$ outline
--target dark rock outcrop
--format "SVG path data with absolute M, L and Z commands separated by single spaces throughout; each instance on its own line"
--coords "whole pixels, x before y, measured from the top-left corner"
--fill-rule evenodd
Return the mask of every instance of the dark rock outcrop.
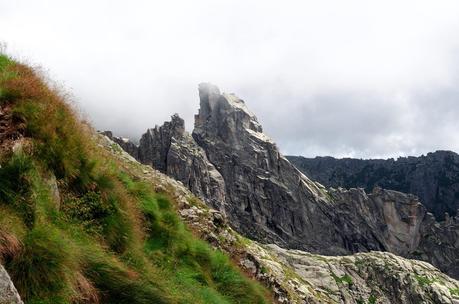
M 184 120 L 176 114 L 171 117 L 171 122 L 165 122 L 163 126 L 154 126 L 156 128 L 148 129 L 146 133 L 141 136 L 139 147 L 139 157 L 140 161 L 145 164 L 151 165 L 156 169 L 164 173 L 167 173 L 167 165 L 168 161 L 167 157 L 171 143 L 173 138 L 178 138 L 182 137 L 185 131 L 184 124 Z
M 143 163 L 150 165 L 156 169 L 180 181 L 190 189 L 194 194 L 203 199 L 214 208 L 224 212 L 225 208 L 225 190 L 224 181 L 221 175 L 209 161 L 203 149 L 197 145 L 189 133 L 185 131 L 184 120 L 176 114 L 171 117 L 171 122 L 166 122 L 162 125 L 149 130 L 141 137 L 137 156 L 133 155 L 128 149 L 126 151 Z
M 367 160 L 346 158 L 340 159 L 329 157 L 306 158 L 298 156 L 286 156 L 290 161 L 301 171 L 309 177 L 328 187 L 340 187 L 349 188 L 356 187 L 363 188 L 367 191 L 371 191 L 375 186 L 417 195 L 428 211 L 434 214 L 437 219 L 443 220 L 446 212 L 451 216 L 455 216 L 459 207 L 459 155 L 450 151 L 438 151 L 419 157 L 401 157 L 396 160 L 392 159 L 385 160 L 379 159 Z

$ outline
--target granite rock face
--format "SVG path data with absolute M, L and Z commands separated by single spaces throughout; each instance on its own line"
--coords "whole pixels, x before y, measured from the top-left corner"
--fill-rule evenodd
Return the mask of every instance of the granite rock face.
M 280 153 L 272 140 L 266 136 L 256 118 L 247 108 L 243 101 L 231 94 L 221 94 L 218 88 L 209 84 L 201 84 L 199 88 L 200 102 L 199 114 L 195 118 L 195 125 L 193 136 L 198 144 L 204 149 L 210 161 L 222 175 L 225 181 L 227 198 L 227 213 L 233 226 L 247 236 L 269 243 L 273 242 L 288 247 L 306 248 L 313 250 L 334 252 L 334 244 L 341 243 L 333 225 L 322 225 L 330 221 L 327 215 L 322 210 L 326 203 L 326 196 L 317 185 L 308 179 L 292 166 Z M 328 237 L 320 239 L 309 235 L 319 235 Z
M 189 133 L 185 131 L 184 120 L 176 114 L 171 117 L 171 122 L 166 122 L 162 125 L 148 130 L 141 138 L 137 157 L 128 150 L 125 150 L 144 164 L 150 165 L 156 169 L 180 181 L 190 189 L 194 194 L 203 199 L 210 205 L 215 208 L 224 212 L 225 208 L 225 184 L 221 175 L 209 161 L 203 149 L 197 145 Z
M 8 274 L 2 265 L 0 265 L 0 304 L 23 304 L 22 300 L 21 299 Z
M 396 160 L 392 159 L 385 160 L 377 159 L 372 160 L 352 159 L 348 158 L 338 159 L 327 157 L 306 158 L 298 156 L 286 156 L 290 161 L 300 170 L 309 177 L 328 187 L 363 188 L 367 191 L 371 191 L 375 186 L 417 195 L 428 211 L 434 214 L 437 219 L 443 220 L 446 212 L 451 216 L 455 216 L 459 207 L 459 155 L 450 151 L 437 151 L 420 157 L 401 157 Z
M 165 122 L 163 126 L 157 126 L 151 129 L 148 129 L 146 133 L 141 136 L 139 147 L 139 158 L 142 163 L 150 165 L 161 172 L 166 173 L 168 160 L 167 157 L 173 138 L 178 138 L 182 137 L 185 131 L 184 124 L 184 120 L 176 114 L 172 116 L 172 117 L 170 122 Z
M 222 176 L 208 160 L 204 151 L 195 142 L 190 134 L 184 134 L 180 137 L 172 138 L 170 147 L 167 154 L 167 167 L 166 174 L 182 182 L 197 196 L 206 201 L 212 207 L 225 213 L 225 183 Z

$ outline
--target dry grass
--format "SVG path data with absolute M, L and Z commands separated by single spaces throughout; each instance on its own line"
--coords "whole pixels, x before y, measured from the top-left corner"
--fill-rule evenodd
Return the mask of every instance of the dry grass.
M 22 243 L 18 240 L 16 236 L 1 229 L 0 230 L 0 261 L 3 261 L 7 259 L 12 259 L 18 255 L 21 251 L 23 246 L 22 247 Z
M 76 295 L 71 299 L 71 303 L 76 304 L 99 304 L 100 300 L 98 291 L 92 282 L 87 279 L 84 275 L 78 272 L 76 276 L 75 289 L 74 294 Z
M 92 168 L 86 161 L 91 156 L 89 151 L 93 150 L 89 127 L 81 122 L 80 118 L 76 111 L 66 102 L 67 96 L 56 87 L 50 87 L 43 79 L 42 73 L 22 64 L 14 64 L 7 67 L 7 72 L 16 77 L 0 78 L 0 86 L 3 93 L 1 103 L 7 105 L 12 105 L 13 119 L 20 125 L 25 124 L 25 136 L 33 138 L 35 142 L 35 154 L 39 157 L 53 170 L 61 177 L 71 181 L 88 174 L 87 170 Z M 90 186 L 87 180 L 77 181 L 82 183 L 81 187 Z

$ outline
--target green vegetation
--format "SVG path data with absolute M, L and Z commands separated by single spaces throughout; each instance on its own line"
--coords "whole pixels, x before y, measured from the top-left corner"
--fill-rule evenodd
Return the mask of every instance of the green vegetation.
M 374 295 L 370 295 L 370 297 L 368 299 L 368 304 L 375 304 L 377 300 L 377 297 Z
M 23 135 L 19 149 L 10 149 L 14 139 L 0 136 L 0 227 L 0 259 L 10 274 L 25 303 L 265 303 L 270 301 L 270 295 L 264 288 L 241 273 L 226 255 L 198 239 L 187 229 L 176 213 L 174 200 L 164 194 L 155 193 L 152 186 L 121 170 L 117 160 L 97 147 L 92 138 L 91 128 L 81 122 L 77 115 L 66 102 L 65 95 L 47 85 L 35 71 L 0 54 L 0 105 L 10 112 L 12 116 L 10 128 Z M 60 192 L 56 199 L 55 188 Z
M 459 297 L 459 288 L 452 288 L 450 290 L 449 288 L 449 292 L 451 293 L 451 295 Z
M 341 284 L 346 283 L 349 285 L 352 285 L 353 283 L 353 281 L 351 277 L 347 274 L 344 275 L 340 277 L 333 273 L 332 274 L 332 275 L 337 284 Z
M 377 300 L 377 297 L 374 295 L 370 295 L 367 302 L 361 298 L 357 299 L 357 304 L 375 304 Z
M 424 276 L 419 275 L 415 275 L 415 277 L 420 286 L 423 287 L 431 284 L 436 281 L 437 281 L 436 279 L 432 279 Z

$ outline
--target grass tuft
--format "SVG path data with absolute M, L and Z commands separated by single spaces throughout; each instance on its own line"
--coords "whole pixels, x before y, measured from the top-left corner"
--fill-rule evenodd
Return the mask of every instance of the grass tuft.
M 57 229 L 46 227 L 36 227 L 29 232 L 24 240 L 24 247 L 20 254 L 13 259 L 6 266 L 14 282 L 16 287 L 25 301 L 34 301 L 47 298 L 57 301 L 56 303 L 61 303 L 71 291 L 69 288 L 72 284 L 75 274 L 73 270 L 77 267 L 78 262 L 75 250 L 62 234 Z

